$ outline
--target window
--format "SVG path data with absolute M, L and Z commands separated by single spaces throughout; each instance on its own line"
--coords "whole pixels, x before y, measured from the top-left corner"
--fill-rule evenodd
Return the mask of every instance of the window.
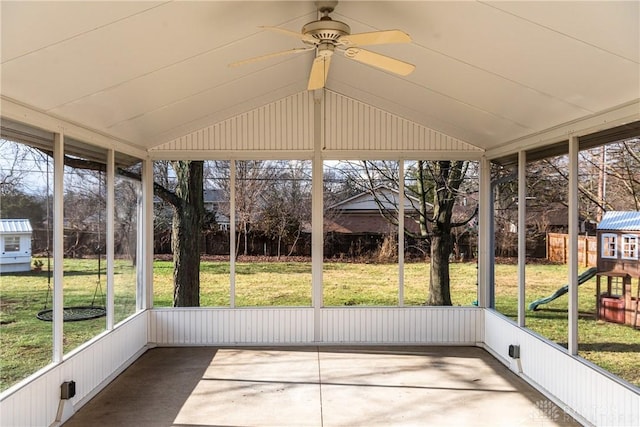
M 622 235 L 622 259 L 629 259 L 638 260 L 638 236 L 632 235 Z
M 16 252 L 20 251 L 20 237 L 18 236 L 6 236 L 4 239 L 4 248 L 5 252 Z
M 603 258 L 617 258 L 617 235 L 613 234 L 603 234 L 602 237 L 602 254 L 601 254 Z

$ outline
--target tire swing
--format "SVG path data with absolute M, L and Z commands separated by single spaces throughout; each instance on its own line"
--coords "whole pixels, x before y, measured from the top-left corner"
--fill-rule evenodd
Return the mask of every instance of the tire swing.
M 104 294 L 102 293 L 100 267 L 100 254 L 98 254 L 98 277 L 91 305 L 81 306 L 71 306 L 63 307 L 63 322 L 70 322 L 88 320 L 106 316 L 106 310 L 104 306 L 95 305 L 96 299 L 99 291 L 103 301 L 104 301 Z M 43 310 L 39 311 L 36 316 L 39 320 L 46 321 L 53 321 L 53 309 L 47 308 L 47 304 L 51 291 L 50 281 L 51 277 L 51 272 L 49 269 L 48 278 L 48 285 L 47 294 Z M 50 260 L 48 260 L 48 264 L 50 265 Z
M 81 306 L 73 306 L 63 307 L 63 322 L 73 322 L 94 319 L 106 316 L 105 301 L 105 297 L 102 291 L 101 278 L 101 253 L 102 255 L 100 227 L 98 225 L 98 243 L 95 252 L 98 256 L 98 275 L 91 305 Z M 49 246 L 51 240 L 50 235 L 50 226 L 49 203 L 47 203 L 47 248 L 48 280 L 47 293 L 43 309 L 37 313 L 36 317 L 40 320 L 45 321 L 53 321 L 53 309 L 47 307 L 51 292 L 51 260 Z M 98 293 L 100 293 L 103 304 L 102 306 L 95 305 Z M 49 194 L 49 165 L 47 161 L 47 194 Z M 99 180 L 99 194 L 102 194 L 102 179 Z M 99 225 L 101 221 L 100 210 L 97 217 Z

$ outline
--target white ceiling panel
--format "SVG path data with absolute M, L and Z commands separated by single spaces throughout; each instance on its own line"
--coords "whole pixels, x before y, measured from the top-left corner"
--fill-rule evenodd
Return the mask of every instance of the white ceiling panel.
M 37 2 L 15 1 L 2 1 L 2 12 L 6 17 L 2 22 L 2 38 L 0 42 L 2 49 L 2 62 L 14 59 L 20 56 L 28 54 L 58 43 L 78 37 L 107 25 L 156 7 L 164 2 L 142 1 L 126 1 L 118 2 L 106 1 L 82 2 L 41 1 Z M 24 24 L 37 21 L 38 28 L 29 27 Z
M 622 57 L 636 63 L 640 61 L 640 26 L 638 26 L 638 17 L 640 13 L 640 1 L 610 1 L 594 1 L 582 2 L 578 7 L 571 1 L 538 2 L 534 1 L 510 1 L 488 2 L 491 6 L 512 14 L 521 18 L 605 51 Z M 611 31 L 611 25 L 616 25 L 617 31 Z
M 305 46 L 300 39 L 261 29 L 259 25 L 276 26 L 298 32 L 304 24 L 317 18 L 315 2 L 282 1 L 46 2 L 1 1 L 1 97 L 135 145 L 149 148 L 305 89 L 314 52 L 283 56 L 230 68 L 229 63 L 261 55 Z M 640 1 L 501 2 L 443 1 L 340 1 L 331 16 L 350 25 L 352 33 L 401 28 L 414 39 L 410 44 L 370 46 L 369 50 L 416 64 L 414 73 L 401 77 L 334 55 L 326 88 L 486 149 L 588 117 L 640 99 Z

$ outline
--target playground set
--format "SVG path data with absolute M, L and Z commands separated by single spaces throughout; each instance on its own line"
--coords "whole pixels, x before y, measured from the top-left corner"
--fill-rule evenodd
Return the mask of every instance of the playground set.
M 612 211 L 605 214 L 597 227 L 598 250 L 596 296 L 596 318 L 612 322 L 626 324 L 636 327 L 640 326 L 639 312 L 640 290 L 640 260 L 639 256 L 640 232 L 640 212 L 628 212 Z M 601 283 L 603 278 L 606 279 L 606 291 L 601 293 Z M 636 282 L 635 296 L 632 295 L 634 282 Z
M 596 267 L 590 268 L 579 275 L 578 282 L 579 286 L 596 276 L 596 319 L 601 319 L 606 321 L 629 325 L 640 329 L 640 212 L 636 211 L 625 212 L 619 211 L 606 212 L 597 228 L 597 260 Z M 528 307 L 531 310 L 538 310 L 540 305 L 546 304 L 567 293 L 569 285 L 565 285 L 549 296 L 531 302 Z M 607 289 L 602 291 L 603 280 Z

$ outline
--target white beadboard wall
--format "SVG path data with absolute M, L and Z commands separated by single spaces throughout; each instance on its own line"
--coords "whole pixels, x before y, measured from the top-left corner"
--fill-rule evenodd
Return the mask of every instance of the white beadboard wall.
M 286 152 L 313 153 L 314 117 L 314 99 L 310 92 L 304 91 L 185 135 L 151 149 L 152 155 L 165 158 L 182 151 L 214 153 L 243 153 L 270 152 L 274 154 Z M 481 153 L 481 149 L 465 142 L 367 104 L 325 89 L 324 152 L 376 152 L 428 153 L 453 151 L 459 153 Z
M 117 326 L 114 330 L 102 334 L 65 357 L 62 363 L 47 367 L 13 387 L 8 389 L 0 395 L 0 426 L 48 426 L 54 423 L 60 400 L 60 387 L 63 382 L 71 380 L 76 381 L 76 396 L 71 400 L 76 410 L 99 391 L 145 351 L 147 342 L 147 312 L 140 312 Z
M 248 308 L 236 309 L 214 308 L 158 308 L 150 311 L 150 319 L 149 342 L 161 346 L 183 346 L 250 344 L 274 345 L 279 344 L 303 344 L 313 342 L 313 308 Z
M 482 150 L 463 141 L 413 122 L 370 105 L 328 90 L 325 93 L 325 151 L 399 151 L 407 153 L 413 151 L 450 151 L 465 152 Z
M 186 135 L 152 149 L 151 152 L 168 151 L 172 152 L 184 150 L 199 151 L 221 151 L 225 152 L 238 151 L 313 151 L 313 98 L 308 91 L 304 91 L 212 125 L 198 131 Z
M 314 308 L 247 308 L 235 309 L 213 308 L 181 309 L 153 309 L 150 314 L 150 343 L 162 346 L 217 345 L 233 345 L 237 344 L 270 345 L 329 344 L 337 343 L 354 344 L 442 344 L 475 345 L 483 340 L 482 310 L 474 307 L 453 307 L 447 308 L 421 307 L 348 307 L 344 308 L 324 308 L 320 310 L 320 336 L 317 341 L 314 336 Z
M 486 310 L 484 317 L 484 346 L 515 372 L 521 370 L 520 375 L 542 391 L 553 397 L 560 406 L 580 421 L 599 426 L 637 426 L 640 419 L 640 391 L 636 388 L 616 380 L 596 366 L 580 358 L 570 356 L 563 348 L 547 342 L 528 330 L 519 328 L 516 324 L 495 311 Z M 514 359 L 508 357 L 509 344 L 520 345 L 520 368 Z
M 482 310 L 474 307 L 449 307 L 445 308 L 427 307 L 340 307 L 322 309 L 320 314 L 321 330 L 321 343 L 369 344 L 436 344 L 475 345 L 482 340 L 483 327 Z

